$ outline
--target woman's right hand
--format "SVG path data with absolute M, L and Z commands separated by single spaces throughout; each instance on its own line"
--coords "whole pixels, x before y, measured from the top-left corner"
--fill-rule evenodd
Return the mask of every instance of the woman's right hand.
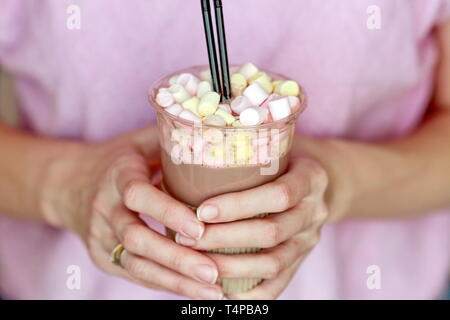
M 180 245 L 151 229 L 138 217 L 138 213 L 145 215 L 157 221 L 188 238 L 200 239 L 204 230 L 204 225 L 198 221 L 193 211 L 152 185 L 151 178 L 153 173 L 151 164 L 159 160 L 159 149 L 156 128 L 148 128 L 125 135 L 108 142 L 80 146 L 66 155 L 70 164 L 60 161 L 53 164 L 45 197 L 43 210 L 50 210 L 48 216 L 56 216 L 58 221 L 50 221 L 54 225 L 58 225 L 69 229 L 79 234 L 85 243 L 94 262 L 99 268 L 110 274 L 122 277 L 149 288 L 168 291 L 195 299 L 221 299 L 223 295 L 221 288 L 215 284 L 219 272 L 214 261 L 202 253 Z M 125 250 L 121 256 L 121 267 L 110 262 L 110 254 L 119 243 L 123 244 Z

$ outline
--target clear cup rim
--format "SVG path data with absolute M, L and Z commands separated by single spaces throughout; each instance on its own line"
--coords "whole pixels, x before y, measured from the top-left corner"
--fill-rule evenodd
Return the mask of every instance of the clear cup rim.
M 301 92 L 303 93 L 304 101 L 301 101 L 302 107 L 287 117 L 276 121 L 260 125 L 240 127 L 224 126 L 217 126 L 207 125 L 202 123 L 198 124 L 193 122 L 176 116 L 168 112 L 156 102 L 156 90 L 160 88 L 159 85 L 174 76 L 183 73 L 192 73 L 192 70 L 204 70 L 210 67 L 207 65 L 198 65 L 186 68 L 185 68 L 162 77 L 157 80 L 151 85 L 148 96 L 152 106 L 156 111 L 171 119 L 187 126 L 204 128 L 207 129 L 234 130 L 242 130 L 242 131 L 254 129 L 269 129 L 289 122 L 295 119 L 298 119 L 299 115 L 306 109 L 307 103 L 307 96 L 302 86 L 299 84 Z M 282 74 L 262 69 L 260 70 L 281 79 L 290 79 L 290 78 Z M 237 67 L 240 65 L 230 65 L 230 68 Z

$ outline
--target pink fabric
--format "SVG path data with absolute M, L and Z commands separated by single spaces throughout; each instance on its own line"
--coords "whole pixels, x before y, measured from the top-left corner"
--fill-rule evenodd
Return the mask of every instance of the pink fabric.
M 314 136 L 329 136 L 370 141 L 407 135 L 419 124 L 429 101 L 437 52 L 431 30 L 450 16 L 450 0 L 271 0 L 227 0 L 225 10 L 230 59 L 236 63 L 251 61 L 265 68 L 283 73 L 301 81 L 309 95 L 310 106 L 299 121 L 299 130 Z M 119 134 L 154 122 L 154 115 L 146 101 L 147 88 L 158 77 L 178 69 L 207 62 L 199 5 L 196 1 L 174 0 L 135 0 L 126 4 L 121 0 L 0 0 L 0 64 L 15 76 L 22 118 L 26 128 L 39 135 L 75 138 L 93 141 L 105 140 Z M 306 260 L 282 296 L 289 299 L 384 298 L 436 298 L 445 286 L 450 264 L 450 214 L 444 210 L 415 220 L 394 222 L 344 222 L 324 228 L 322 241 Z M 101 298 L 171 299 L 180 297 L 142 288 L 102 273 L 91 262 L 80 240 L 70 233 L 45 226 L 2 219 L 0 223 L 0 284 L 2 293 L 11 298 Z M 81 7 L 82 30 L 66 29 L 66 8 L 71 3 Z M 71 265 L 81 266 L 81 290 L 70 290 L 66 288 L 67 267 Z M 380 30 L 369 30 L 366 26 L 369 5 L 377 5 L 381 8 L 382 26 Z M 381 290 L 368 290 L 366 283 L 370 264 L 381 267 Z

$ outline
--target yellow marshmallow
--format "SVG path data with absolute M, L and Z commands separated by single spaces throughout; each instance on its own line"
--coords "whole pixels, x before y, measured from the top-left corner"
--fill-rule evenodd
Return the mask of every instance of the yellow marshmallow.
M 272 79 L 266 73 L 262 72 L 258 72 L 258 73 L 249 79 L 249 83 L 252 84 L 255 82 L 261 85 L 261 87 L 263 87 L 265 91 L 269 93 L 269 94 L 273 92 L 273 90 Z
M 242 127 L 242 123 L 238 120 L 237 120 L 231 124 L 233 125 L 231 126 L 236 127 Z
M 233 124 L 236 120 L 236 118 L 231 114 L 224 110 L 220 109 L 219 109 L 214 113 L 217 115 L 223 118 L 227 124 L 228 125 L 229 125 Z
M 275 93 L 285 96 L 298 96 L 300 92 L 300 88 L 297 82 L 296 82 L 292 80 L 287 80 L 289 81 L 283 81 L 278 84 L 275 89 Z
M 232 92 L 234 96 L 241 96 L 243 92 L 247 86 L 247 79 L 243 75 L 239 73 L 236 73 L 231 76 L 231 81 L 230 79 L 231 84 Z
M 201 116 L 198 111 L 198 107 L 200 102 L 200 99 L 197 97 L 193 97 L 189 99 L 182 103 L 183 108 L 189 110 L 199 117 L 201 117 Z
M 215 92 L 209 92 L 205 94 L 202 97 L 198 106 L 198 111 L 201 116 L 206 117 L 215 113 L 218 108 L 219 103 L 221 98 L 219 94 Z
M 235 147 L 235 158 L 238 163 L 246 162 L 250 159 L 251 155 L 251 143 L 250 145 L 251 138 L 249 135 L 243 134 L 236 134 L 233 138 L 233 144 Z
M 274 88 L 275 89 L 278 85 L 279 84 L 284 81 L 282 80 L 274 80 L 276 81 L 272 81 L 272 84 Z

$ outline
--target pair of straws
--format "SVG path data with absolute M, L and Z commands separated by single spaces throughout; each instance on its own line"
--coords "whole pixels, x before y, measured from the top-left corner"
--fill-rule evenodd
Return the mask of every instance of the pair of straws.
M 214 91 L 222 96 L 222 101 L 231 100 L 231 92 L 230 75 L 228 58 L 224 22 L 222 4 L 222 0 L 214 0 L 215 13 L 219 50 L 221 72 L 221 76 L 220 78 L 218 65 L 216 45 L 213 28 L 211 12 L 210 0 L 201 0 L 202 12 L 208 52 L 208 55 Z M 222 88 L 221 82 L 224 84 Z

